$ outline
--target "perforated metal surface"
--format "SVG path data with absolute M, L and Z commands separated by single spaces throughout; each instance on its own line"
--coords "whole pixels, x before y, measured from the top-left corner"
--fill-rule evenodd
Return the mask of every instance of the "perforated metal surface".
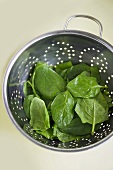
M 7 111 L 8 111 L 9 115 L 13 122 L 16 126 L 24 135 L 37 144 L 38 144 L 47 148 L 62 151 L 60 150 L 67 151 L 76 151 L 85 149 L 89 149 L 90 147 L 95 146 L 99 144 L 107 139 L 112 136 L 113 126 L 113 111 L 109 115 L 109 120 L 101 124 L 100 129 L 92 136 L 88 136 L 87 138 L 83 138 L 79 141 L 76 140 L 71 142 L 63 143 L 56 140 L 49 140 L 40 135 L 36 134 L 28 124 L 27 126 L 28 120 L 23 110 L 23 101 L 24 97 L 23 90 L 23 84 L 32 74 L 33 69 L 35 65 L 38 61 L 43 61 L 49 64 L 54 66 L 69 60 L 74 64 L 83 62 L 88 64 L 92 66 L 98 65 L 100 74 L 102 79 L 107 86 L 110 92 L 109 97 L 113 97 L 113 47 L 102 39 L 94 35 L 88 33 L 77 31 L 69 30 L 67 31 L 58 31 L 49 33 L 41 36 L 37 38 L 30 42 L 19 51 L 14 57 L 10 63 L 7 70 L 6 75 L 4 79 L 4 99 Z M 24 124 L 26 124 L 26 134 L 22 129 Z

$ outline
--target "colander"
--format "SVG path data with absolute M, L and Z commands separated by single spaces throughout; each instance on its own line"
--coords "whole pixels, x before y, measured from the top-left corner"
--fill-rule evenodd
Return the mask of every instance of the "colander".
M 34 39 L 28 43 L 21 49 L 16 53 L 9 64 L 4 77 L 3 90 L 3 95 L 5 106 L 9 116 L 16 127 L 23 135 L 36 144 L 42 147 L 56 151 L 65 151 L 67 152 L 72 151 L 76 152 L 77 151 L 81 151 L 89 149 L 94 147 L 102 143 L 110 138 L 113 134 L 113 114 L 112 109 L 109 115 L 109 120 L 101 124 L 99 130 L 95 132 L 93 136 L 91 135 L 86 138 L 84 137 L 79 140 L 75 140 L 70 142 L 61 142 L 57 140 L 49 140 L 33 131 L 32 127 L 29 126 L 28 120 L 24 112 L 23 107 L 23 102 L 24 98 L 23 87 L 24 82 L 28 79 L 29 76 L 32 76 L 32 74 L 34 67 L 38 61 L 43 61 L 52 66 L 55 66 L 59 64 L 70 60 L 74 64 L 81 63 L 85 63 L 91 66 L 98 65 L 100 74 L 104 84 L 108 86 L 109 93 L 109 97 L 113 97 L 113 46 L 101 38 L 102 34 L 102 25 L 99 20 L 91 16 L 85 15 L 73 15 L 67 19 L 66 24 L 65 22 L 64 30 L 60 30 L 47 33 L 38 37 Z M 68 24 L 70 20 L 77 17 L 81 17 L 93 20 L 99 25 L 99 32 L 100 36 L 93 35 L 93 34 L 82 31 L 75 30 L 71 30 L 67 29 Z M 23 126 L 26 128 L 23 130 Z

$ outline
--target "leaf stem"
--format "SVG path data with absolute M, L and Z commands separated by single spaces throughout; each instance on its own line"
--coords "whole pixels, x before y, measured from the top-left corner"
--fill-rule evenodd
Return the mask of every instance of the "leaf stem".
M 92 136 L 94 134 L 95 126 L 95 102 L 93 105 L 94 114 L 93 112 L 93 117 L 92 130 Z
M 92 126 L 92 130 L 91 134 L 94 135 L 95 124 L 93 122 Z
M 32 88 L 34 95 L 38 97 L 39 98 L 40 98 L 37 94 L 31 82 L 29 81 L 27 81 L 28 83 Z

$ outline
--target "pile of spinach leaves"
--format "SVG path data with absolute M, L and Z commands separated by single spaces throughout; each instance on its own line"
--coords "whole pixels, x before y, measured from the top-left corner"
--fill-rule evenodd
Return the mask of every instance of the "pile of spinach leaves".
M 24 87 L 23 89 L 25 97 L 24 99 L 23 106 L 26 115 L 29 121 L 29 124 L 34 132 L 42 135 L 48 139 L 57 139 L 63 142 L 66 142 L 81 138 L 86 135 L 93 135 L 95 131 L 99 128 L 101 123 L 108 120 L 109 109 L 112 105 L 112 99 L 107 95 L 109 94 L 106 86 L 101 85 L 102 83 L 98 67 L 94 66 L 92 67 L 84 63 L 73 65 L 71 61 L 70 61 L 60 64 L 55 67 L 52 67 L 43 62 L 38 62 L 34 69 L 32 76 L 24 83 Z

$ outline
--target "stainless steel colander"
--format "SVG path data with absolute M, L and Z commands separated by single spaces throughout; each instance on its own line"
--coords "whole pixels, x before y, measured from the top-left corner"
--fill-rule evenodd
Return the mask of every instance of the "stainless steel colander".
M 43 61 L 51 65 L 57 65 L 66 61 L 72 61 L 73 64 L 84 62 L 92 66 L 98 65 L 100 74 L 103 81 L 108 87 L 110 93 L 109 96 L 113 98 L 113 47 L 107 42 L 101 38 L 102 32 L 102 26 L 100 22 L 96 19 L 90 16 L 84 15 L 74 15 L 69 18 L 66 22 L 65 26 L 63 30 L 56 31 L 44 34 L 34 39 L 27 44 L 15 54 L 8 66 L 4 79 L 3 88 L 3 96 L 5 105 L 8 113 L 12 121 L 21 133 L 33 142 L 43 147 L 54 150 L 59 151 L 79 151 L 88 149 L 97 145 L 105 141 L 110 138 L 113 134 L 113 111 L 109 115 L 109 120 L 101 124 L 100 129 L 92 135 L 86 138 L 82 138 L 80 141 L 76 140 L 69 142 L 63 143 L 57 140 L 49 140 L 40 135 L 36 134 L 30 126 L 29 127 L 28 120 L 23 109 L 23 99 L 24 101 L 23 86 L 24 82 L 28 79 L 28 77 L 32 75 L 33 68 L 38 61 Z M 82 17 L 90 19 L 94 21 L 99 25 L 99 29 L 100 37 L 92 34 L 81 31 L 71 30 L 67 30 L 67 27 L 70 20 L 77 17 Z M 22 129 L 25 124 L 25 130 Z

